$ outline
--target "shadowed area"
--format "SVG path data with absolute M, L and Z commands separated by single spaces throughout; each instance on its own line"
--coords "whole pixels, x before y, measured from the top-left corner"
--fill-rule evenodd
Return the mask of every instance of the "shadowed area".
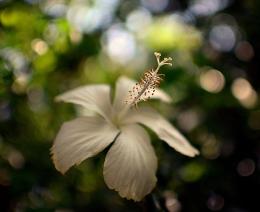
M 241 0 L 68 0 L 0 0 L 0 211 L 54 211 L 59 212 L 82 211 L 185 211 L 190 212 L 213 211 L 243 212 L 260 211 L 259 203 L 260 135 L 260 107 L 259 100 L 260 78 L 260 33 L 259 29 L 260 5 L 258 0 L 245 1 Z M 157 67 L 153 52 L 161 52 L 163 58 L 172 58 L 172 66 L 162 66 L 159 72 L 164 74 L 159 88 L 168 94 L 164 96 L 165 102 L 156 101 L 156 94 L 148 101 L 139 101 L 138 105 L 152 107 L 176 127 L 201 154 L 192 154 L 192 158 L 184 156 L 171 148 L 182 145 L 169 139 L 169 145 L 161 140 L 173 136 L 165 129 L 158 130 L 163 122 L 160 118 L 153 123 L 138 119 L 138 107 L 125 122 L 136 119 L 149 134 L 153 148 L 158 159 L 158 168 L 156 172 L 157 184 L 153 191 L 140 202 L 129 201 L 120 197 L 117 192 L 109 189 L 105 182 L 103 175 L 105 158 L 111 148 L 110 144 L 117 133 L 110 135 L 109 130 L 98 125 L 90 128 L 79 123 L 79 128 L 74 130 L 91 137 L 89 131 L 95 131 L 101 153 L 84 161 L 78 165 L 71 167 L 64 176 L 55 169 L 50 150 L 62 124 L 68 123 L 63 129 L 69 135 L 64 138 L 60 136 L 61 140 L 68 142 L 68 146 L 64 147 L 64 157 L 56 160 L 72 162 L 69 166 L 59 167 L 64 170 L 90 156 L 79 146 L 73 154 L 66 154 L 78 143 L 72 144 L 66 140 L 72 137 L 69 123 L 80 116 L 93 116 L 93 111 L 108 120 L 112 115 L 111 109 L 115 95 L 114 89 L 117 79 L 121 76 L 126 76 L 138 82 L 145 72 Z M 126 158 L 120 148 L 126 143 L 117 143 L 113 150 L 121 157 L 113 164 L 109 159 L 105 164 L 116 172 L 117 164 L 127 164 L 125 160 L 134 161 L 137 167 L 145 167 L 145 159 L 137 147 L 142 145 L 136 138 L 131 145 Z M 84 108 L 55 101 L 55 97 L 62 101 L 72 94 L 58 95 L 78 87 L 99 84 L 107 95 L 104 99 L 93 89 L 87 93 L 82 90 L 87 99 L 72 95 L 70 100 L 88 108 Z M 116 181 L 111 172 L 106 171 L 110 187 L 117 190 Z M 132 166 L 125 173 L 120 170 L 116 174 L 130 176 L 135 183 L 135 175 Z M 133 188 L 126 187 L 123 195 L 129 193 Z M 140 163 L 133 158 L 133 154 L 139 155 Z M 114 108 L 125 107 L 119 101 Z M 152 176 L 150 184 L 155 185 L 155 176 Z M 143 194 L 150 193 L 149 189 L 144 187 Z M 80 152 L 80 160 L 69 160 L 77 157 Z M 135 174 L 140 178 L 141 171 Z M 123 133 L 119 140 L 125 138 Z M 139 136 L 132 134 L 133 139 Z

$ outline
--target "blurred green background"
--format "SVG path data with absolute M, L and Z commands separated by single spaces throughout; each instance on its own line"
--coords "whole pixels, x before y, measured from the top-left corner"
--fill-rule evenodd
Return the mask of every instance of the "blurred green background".
M 211 211 L 245 212 L 259 211 L 260 125 L 259 91 L 260 85 L 260 29 L 260 1 L 254 0 L 87 0 L 0 0 L 0 211 L 55 211 L 59 212 L 82 211 L 184 211 L 192 212 Z M 173 99 L 172 106 L 154 101 L 149 102 L 170 120 L 202 153 L 196 158 L 188 158 L 176 152 L 151 133 L 159 162 L 157 188 L 142 202 L 138 203 L 120 198 L 117 193 L 108 189 L 103 180 L 102 168 L 106 151 L 69 170 L 64 176 L 56 171 L 50 157 L 49 150 L 62 123 L 79 115 L 81 111 L 71 105 L 53 102 L 55 96 L 72 88 L 91 83 L 107 83 L 113 86 L 119 75 L 125 75 L 137 80 L 142 73 L 155 65 L 154 51 L 162 52 L 163 56 L 172 56 L 174 63 L 172 68 L 165 67 L 162 71 L 166 76 L 161 86 Z

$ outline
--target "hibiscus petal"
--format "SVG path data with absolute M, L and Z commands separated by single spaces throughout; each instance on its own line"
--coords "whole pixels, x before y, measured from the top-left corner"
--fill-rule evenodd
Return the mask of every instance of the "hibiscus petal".
M 146 131 L 140 126 L 135 124 L 136 125 L 128 125 L 122 128 L 121 134 L 119 136 L 108 152 L 105 160 L 104 169 L 104 178 L 106 183 L 110 189 L 114 189 L 119 192 L 120 196 L 128 199 L 132 199 L 138 201 L 142 200 L 144 196 L 151 192 L 155 185 L 157 180 L 155 174 L 157 167 L 157 159 L 153 147 L 151 146 L 149 137 Z
M 71 90 L 60 95 L 55 98 L 55 100 L 60 101 L 62 101 L 76 104 L 80 105 L 101 115 L 106 119 L 109 120 L 110 115 L 112 110 L 111 108 L 110 91 L 110 87 L 107 85 L 87 85 L 89 86 L 84 86 Z
M 116 89 L 115 96 L 113 104 L 115 109 L 115 111 L 121 111 L 126 105 L 125 101 L 127 100 L 129 93 L 128 91 L 132 90 L 133 86 L 137 83 L 135 81 L 123 76 L 118 79 L 116 85 Z M 171 102 L 171 97 L 166 93 L 162 90 L 158 88 L 154 89 L 156 90 L 153 96 L 150 97 L 153 99 L 158 99 L 160 100 L 168 103 Z
M 140 107 L 136 110 L 129 110 L 125 117 L 123 118 L 124 122 L 124 124 L 139 123 L 143 124 L 148 127 L 152 129 L 158 136 L 159 138 L 163 140 L 167 143 L 173 148 L 177 151 L 187 156 L 194 157 L 194 156 L 199 154 L 198 150 L 192 146 L 182 134 L 173 126 L 156 111 L 151 108 L 147 107 Z
M 153 97 L 152 95 L 151 98 L 152 99 L 158 99 L 164 102 L 169 103 L 172 101 L 171 97 L 165 92 L 162 90 L 158 88 L 155 90 Z
M 55 165 L 56 169 L 63 173 L 64 173 L 72 166 L 76 164 L 80 164 L 84 160 L 90 157 L 95 155 L 100 152 L 108 146 L 115 138 L 120 131 L 113 126 L 108 125 L 106 121 L 101 117 L 81 117 L 65 123 L 62 126 L 55 140 L 51 150 L 52 157 Z

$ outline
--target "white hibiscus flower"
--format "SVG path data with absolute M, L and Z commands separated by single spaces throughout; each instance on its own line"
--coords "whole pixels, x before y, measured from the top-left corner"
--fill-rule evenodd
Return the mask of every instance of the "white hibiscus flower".
M 156 183 L 157 158 L 151 145 L 149 136 L 140 124 L 148 127 L 154 131 L 158 136 L 178 152 L 191 157 L 195 156 L 198 152 L 174 127 L 157 112 L 150 107 L 140 106 L 137 110 L 129 107 L 124 102 L 129 90 L 136 83 L 125 77 L 120 77 L 116 85 L 115 97 L 112 105 L 110 99 L 110 87 L 107 85 L 91 85 L 78 88 L 65 93 L 57 97 L 57 100 L 66 102 L 75 103 L 95 112 L 96 115 L 77 118 L 63 124 L 54 142 L 52 149 L 53 160 L 57 170 L 64 173 L 72 166 L 80 163 L 84 160 L 97 154 L 113 143 L 107 154 L 104 165 L 104 178 L 106 183 L 110 189 L 115 189 L 122 197 L 139 201 L 146 195 L 151 192 Z M 153 97 L 166 102 L 170 102 L 170 97 L 165 93 L 158 89 Z
M 113 143 L 106 156 L 103 171 L 105 181 L 109 188 L 118 191 L 121 197 L 138 201 L 142 200 L 144 196 L 151 192 L 156 183 L 156 179 L 157 159 L 148 134 L 141 125 L 143 125 L 151 129 L 164 141 L 177 151 L 185 155 L 192 157 L 198 154 L 198 151 L 165 119 L 157 112 L 151 108 L 142 105 L 137 109 L 133 109 L 125 103 L 126 98 L 130 89 L 135 85 L 135 82 L 125 77 L 120 77 L 116 84 L 115 97 L 113 103 L 111 103 L 110 96 L 110 87 L 104 84 L 83 86 L 65 93 L 57 97 L 57 100 L 76 104 L 95 112 L 93 116 L 84 116 L 67 122 L 63 124 L 54 142 L 51 152 L 56 169 L 64 174 L 71 166 L 80 164 L 84 160 L 97 154 Z M 156 89 L 155 93 L 151 98 L 159 99 L 165 102 L 170 102 L 170 97 L 160 89 Z

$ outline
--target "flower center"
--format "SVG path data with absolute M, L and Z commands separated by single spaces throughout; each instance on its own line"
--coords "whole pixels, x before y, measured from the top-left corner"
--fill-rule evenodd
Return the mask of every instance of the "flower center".
M 123 110 L 117 111 L 113 110 L 112 114 L 111 119 L 112 124 L 116 126 L 119 130 L 120 128 L 121 127 L 122 127 L 124 120 L 124 118 L 126 114 L 130 108 L 132 106 L 128 105 L 126 105 L 121 109 Z
M 127 100 L 125 102 L 126 104 L 137 106 L 137 102 L 149 100 L 152 95 L 154 95 L 155 89 L 155 88 L 159 86 L 159 85 L 162 80 L 161 76 L 165 76 L 163 74 L 159 74 L 158 72 L 161 66 L 165 65 L 169 65 L 172 66 L 172 59 L 171 57 L 167 58 L 164 58 L 161 62 L 160 60 L 161 54 L 156 52 L 153 54 L 155 54 L 157 61 L 157 67 L 154 71 L 153 69 L 146 72 L 144 74 L 140 81 L 141 82 L 136 83 L 132 90 L 129 91 L 129 95 Z

